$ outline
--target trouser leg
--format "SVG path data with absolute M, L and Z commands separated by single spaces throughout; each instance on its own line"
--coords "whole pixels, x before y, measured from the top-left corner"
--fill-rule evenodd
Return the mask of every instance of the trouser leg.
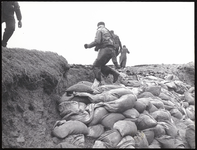
M 126 57 L 122 62 L 122 67 L 125 68 L 127 59 Z
M 120 69 L 120 67 L 117 60 L 117 54 L 118 52 L 117 51 L 113 51 L 112 61 L 115 66 L 116 69 Z
M 14 18 L 10 19 L 5 21 L 6 25 L 6 27 L 3 35 L 2 46 L 6 46 L 5 47 L 7 46 L 7 42 L 8 42 L 10 38 L 13 34 L 15 30 L 15 22 Z
M 108 48 L 102 48 L 104 49 L 100 49 L 100 52 L 99 50 L 98 55 L 94 63 L 93 64 L 93 71 L 96 79 L 100 82 L 101 82 L 101 68 L 107 64 L 112 57 L 112 50 L 114 49 Z
M 103 66 L 102 68 L 101 66 L 101 71 L 102 73 L 107 75 L 112 74 L 113 76 L 113 83 L 114 83 L 118 80 L 119 74 L 118 72 L 111 68 L 107 66 Z

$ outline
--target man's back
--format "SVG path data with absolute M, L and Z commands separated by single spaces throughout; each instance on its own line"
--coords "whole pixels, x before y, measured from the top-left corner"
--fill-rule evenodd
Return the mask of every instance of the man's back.
M 129 53 L 128 49 L 125 47 L 123 47 L 122 50 L 121 55 L 127 56 L 126 55 L 126 53 Z

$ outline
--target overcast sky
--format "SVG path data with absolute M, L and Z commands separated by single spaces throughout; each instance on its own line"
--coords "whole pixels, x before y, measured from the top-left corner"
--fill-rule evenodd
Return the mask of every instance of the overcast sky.
M 126 46 L 130 52 L 127 58 L 127 66 L 146 64 L 181 64 L 190 62 L 194 60 L 194 2 L 61 2 L 26 2 L 18 1 L 21 8 L 23 25 L 21 29 L 17 27 L 15 32 L 9 41 L 7 46 L 12 47 L 41 50 L 42 51 L 51 51 L 63 56 L 71 64 L 93 64 L 93 63 L 97 56 L 97 52 L 94 51 L 94 48 L 88 49 L 84 49 L 84 44 L 92 42 L 95 38 L 98 22 L 104 21 L 107 28 L 114 31 L 120 38 L 122 44 Z M 107 64 L 112 64 L 112 60 Z M 5 26 L 2 24 L 2 30 Z

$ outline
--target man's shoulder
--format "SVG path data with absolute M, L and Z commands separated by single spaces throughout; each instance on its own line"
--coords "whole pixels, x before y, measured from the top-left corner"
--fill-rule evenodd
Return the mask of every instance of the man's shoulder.
M 119 38 L 119 36 L 115 34 L 114 35 L 114 36 Z

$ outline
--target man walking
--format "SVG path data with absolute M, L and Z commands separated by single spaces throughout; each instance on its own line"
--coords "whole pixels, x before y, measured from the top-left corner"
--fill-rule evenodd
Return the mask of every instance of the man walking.
M 18 22 L 18 27 L 21 28 L 22 26 L 22 21 L 21 23 L 22 17 L 19 4 L 17 3 L 19 2 L 13 1 L 2 1 L 1 4 L 2 4 L 1 13 L 2 17 L 1 19 L 1 23 L 4 23 L 5 21 L 6 27 L 3 35 L 2 46 L 5 47 L 7 46 L 7 42 L 8 42 L 10 38 L 13 34 L 15 30 L 15 22 L 14 13 L 16 13 L 16 15 Z
M 110 31 L 113 37 L 115 44 L 114 42 L 115 50 L 112 58 L 112 62 L 114 63 L 116 69 L 120 69 L 120 65 L 118 64 L 117 57 L 119 55 L 120 51 L 122 48 L 122 46 L 119 36 L 118 37 L 115 33 L 114 35 L 114 31 L 112 30 Z
M 123 69 L 125 68 L 127 60 L 127 52 L 129 54 L 130 53 L 128 49 L 127 49 L 125 45 L 123 45 L 123 47 L 121 51 L 121 54 L 119 58 L 120 67 Z
M 89 44 L 85 44 L 84 47 L 86 48 L 99 47 L 96 51 L 98 51 L 98 55 L 96 59 L 93 64 L 93 70 L 95 77 L 94 84 L 93 82 L 92 88 L 94 88 L 98 87 L 101 82 L 101 73 L 107 76 L 110 74 L 114 75 L 113 76 L 113 83 L 114 83 L 118 80 L 119 74 L 118 72 L 107 66 L 106 65 L 113 56 L 114 50 L 115 52 L 114 42 L 109 30 L 105 27 L 105 23 L 103 22 L 99 22 L 97 25 L 98 28 L 97 29 L 95 40 L 91 43 Z M 99 49 L 99 52 L 98 50 Z

